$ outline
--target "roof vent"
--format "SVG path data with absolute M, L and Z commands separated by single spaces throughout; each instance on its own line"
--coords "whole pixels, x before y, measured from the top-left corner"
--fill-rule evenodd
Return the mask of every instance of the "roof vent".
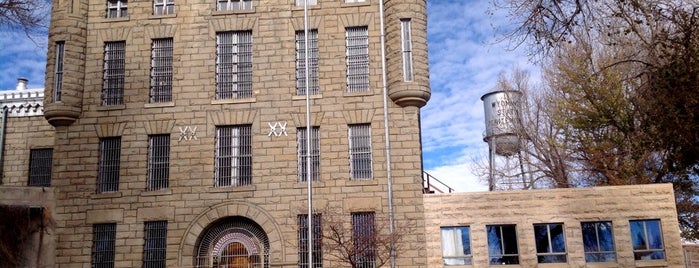
M 16 90 L 20 91 L 21 90 L 27 90 L 28 79 L 26 78 L 21 77 L 17 79 L 17 83 Z

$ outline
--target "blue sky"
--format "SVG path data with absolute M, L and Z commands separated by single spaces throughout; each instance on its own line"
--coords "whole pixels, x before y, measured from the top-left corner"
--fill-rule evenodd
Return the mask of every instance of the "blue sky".
M 476 161 L 483 161 L 487 156 L 487 145 L 482 139 L 484 130 L 483 107 L 480 97 L 494 87 L 499 73 L 517 67 L 531 72 L 533 77 L 538 75 L 538 70 L 530 64 L 523 50 L 509 50 L 507 42 L 497 42 L 505 31 L 512 27 L 503 10 L 493 10 L 490 0 L 428 0 L 428 42 L 432 98 L 422 110 L 422 133 L 424 166 L 425 170 L 458 191 L 487 191 L 487 185 L 470 171 Z M 0 35 L 0 89 L 14 89 L 18 77 L 29 78 L 29 88 L 43 88 L 47 37 L 34 37 L 32 41 L 23 34 L 5 32 Z

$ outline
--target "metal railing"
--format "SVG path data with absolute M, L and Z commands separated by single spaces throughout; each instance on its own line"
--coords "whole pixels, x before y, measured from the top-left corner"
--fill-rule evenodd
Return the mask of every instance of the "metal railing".
M 423 193 L 427 194 L 440 193 L 446 193 L 444 192 L 451 193 L 455 191 L 455 190 L 433 176 L 428 173 L 424 171 L 423 172 Z

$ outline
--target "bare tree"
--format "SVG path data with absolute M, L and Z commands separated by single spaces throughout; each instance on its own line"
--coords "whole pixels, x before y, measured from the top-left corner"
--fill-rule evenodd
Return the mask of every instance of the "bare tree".
M 51 1 L 47 0 L 0 0 L 0 28 L 10 31 L 23 31 L 25 34 L 30 35 L 44 31 L 48 26 L 48 19 L 51 5 Z

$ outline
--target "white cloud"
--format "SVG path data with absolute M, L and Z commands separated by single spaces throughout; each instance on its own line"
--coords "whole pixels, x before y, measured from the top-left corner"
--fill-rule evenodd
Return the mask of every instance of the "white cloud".
M 0 90 L 7 89 L 15 89 L 17 78 L 22 77 L 29 79 L 29 88 L 40 88 L 44 87 L 44 82 L 46 63 L 45 59 L 47 46 L 46 36 L 36 36 L 31 39 L 22 33 L 5 32 L 0 35 L 0 47 L 4 48 L 0 50 L 0 70 L 4 70 L 0 74 Z
M 506 14 L 500 10 L 491 13 L 489 1 L 428 1 L 428 34 L 432 98 L 422 110 L 422 134 L 424 159 L 426 171 L 459 191 L 487 190 L 487 185 L 479 182 L 479 178 L 472 174 L 473 159 L 481 159 L 481 155 L 487 154 L 487 144 L 482 141 L 484 129 L 483 106 L 480 97 L 494 88 L 499 73 L 509 71 L 515 66 L 532 72 L 532 76 L 538 75 L 538 69 L 529 63 L 526 53 L 521 50 L 512 51 L 507 49 L 507 44 L 495 42 L 501 36 L 497 29 L 508 29 Z

